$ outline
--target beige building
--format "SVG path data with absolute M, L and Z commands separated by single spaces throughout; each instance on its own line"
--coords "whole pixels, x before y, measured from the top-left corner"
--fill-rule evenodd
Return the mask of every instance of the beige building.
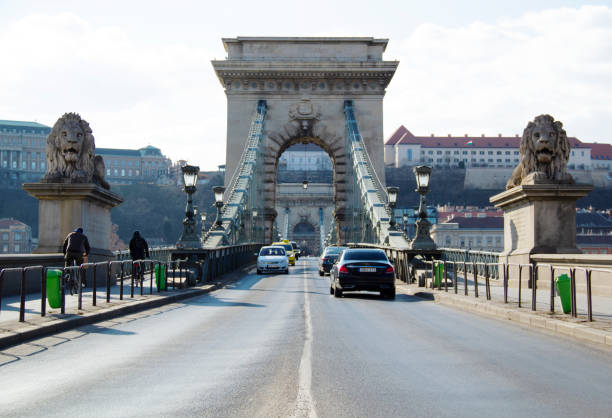
M 20 221 L 10 218 L 0 219 L 0 249 L 3 254 L 26 253 L 32 253 L 32 234 L 31 227 Z
M 431 235 L 437 247 L 446 248 L 461 248 L 473 250 L 491 251 L 500 252 L 504 249 L 504 219 L 500 216 L 484 216 L 478 217 L 456 216 L 444 222 L 438 223 L 432 227 Z
M 167 183 L 169 180 L 169 170 L 172 164 L 170 160 L 162 154 L 160 149 L 149 145 L 149 146 L 136 150 L 130 149 L 96 148 L 96 154 L 102 156 L 105 162 L 106 172 L 106 180 L 112 184 L 156 183 Z
M 46 171 L 46 158 L 45 154 L 46 138 L 51 131 L 50 127 L 34 122 L 0 120 L 0 184 L 19 188 L 23 182 L 38 181 Z

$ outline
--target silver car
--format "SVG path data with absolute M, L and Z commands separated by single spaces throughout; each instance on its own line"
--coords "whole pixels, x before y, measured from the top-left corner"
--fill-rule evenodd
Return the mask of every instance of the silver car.
M 289 264 L 288 257 L 284 248 L 280 246 L 265 246 L 267 247 L 262 247 L 258 255 L 257 262 L 257 274 L 261 274 L 265 272 L 281 272 L 288 275 L 289 269 Z

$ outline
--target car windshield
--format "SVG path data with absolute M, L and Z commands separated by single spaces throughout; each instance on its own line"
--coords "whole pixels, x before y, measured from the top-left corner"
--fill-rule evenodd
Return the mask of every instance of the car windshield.
M 380 250 L 346 250 L 343 256 L 343 260 L 367 260 L 384 261 L 388 261 L 388 260 L 384 252 Z
M 282 256 L 286 255 L 284 248 L 276 247 L 274 248 L 263 248 L 260 253 L 260 256 Z
M 293 249 L 297 249 L 298 247 L 296 243 L 294 242 L 291 243 Z
M 325 255 L 336 255 L 346 249 L 346 247 L 328 247 L 325 251 Z
M 291 244 L 284 244 L 283 246 L 286 250 L 291 251 L 292 251 L 292 248 Z

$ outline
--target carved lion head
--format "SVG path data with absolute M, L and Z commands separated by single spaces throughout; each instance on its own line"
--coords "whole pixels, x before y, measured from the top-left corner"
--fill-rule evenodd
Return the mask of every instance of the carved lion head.
M 527 125 L 523 133 L 520 145 L 521 160 L 507 184 L 506 188 L 510 188 L 521 184 L 522 180 L 532 173 L 537 173 L 539 181 L 552 182 L 572 182 L 571 176 L 565 171 L 570 154 L 570 144 L 561 121 L 555 121 L 551 115 L 540 115 Z
M 90 182 L 94 173 L 94 156 L 95 144 L 91 129 L 88 123 L 75 113 L 66 113 L 56 122 L 47 138 L 46 152 L 49 164 L 45 180 L 60 180 L 71 182 Z

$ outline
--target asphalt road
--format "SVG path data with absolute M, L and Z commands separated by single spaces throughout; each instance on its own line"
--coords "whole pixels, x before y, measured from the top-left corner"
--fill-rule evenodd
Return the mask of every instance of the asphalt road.
M 399 294 L 394 301 L 383 300 L 374 294 L 347 294 L 339 300 L 330 295 L 328 277 L 318 277 L 315 260 L 300 260 L 289 275 L 248 276 L 228 288 L 181 303 L 49 337 L 0 352 L 0 416 L 159 416 L 264 417 L 313 416 L 323 417 L 470 416 L 603 416 L 612 417 L 612 354 L 509 324 L 454 310 L 423 299 Z

